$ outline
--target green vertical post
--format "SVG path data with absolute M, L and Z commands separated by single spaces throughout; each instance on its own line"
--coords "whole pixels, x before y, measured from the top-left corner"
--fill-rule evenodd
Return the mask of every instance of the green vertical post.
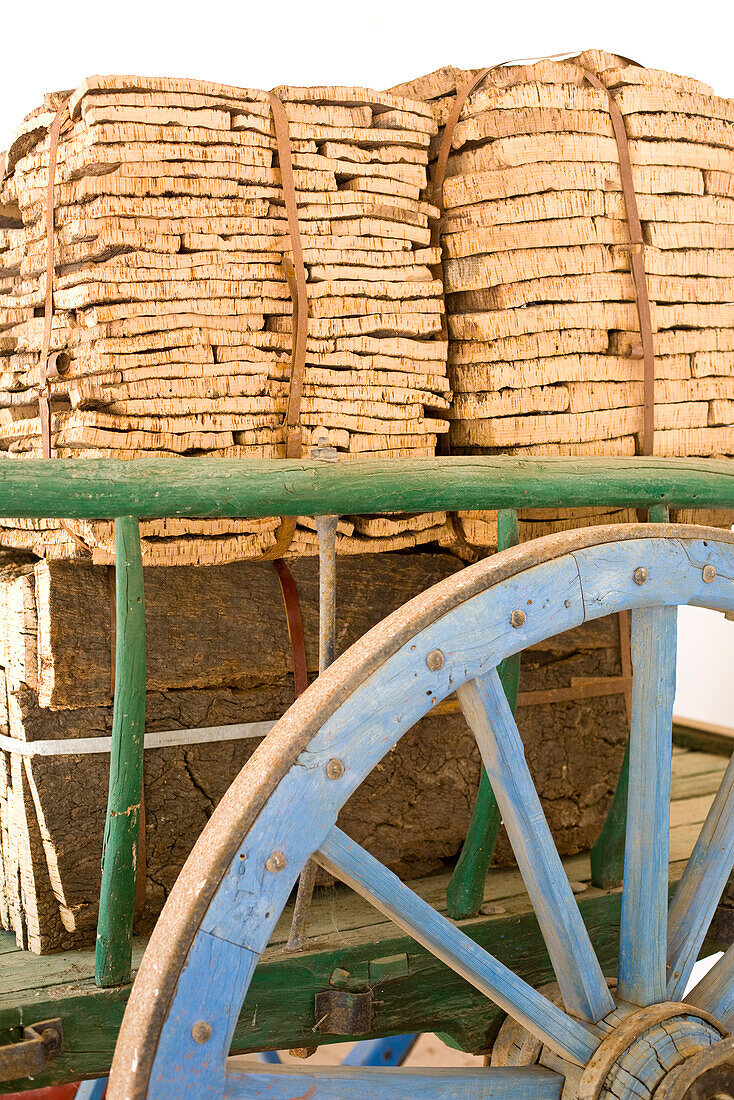
M 662 503 L 650 506 L 648 510 L 648 522 L 659 523 L 665 523 L 669 522 L 669 505 Z
M 624 864 L 629 773 L 629 743 L 628 741 L 614 795 L 604 824 L 591 852 L 591 880 L 593 885 L 599 888 L 608 889 L 622 885 Z M 669 506 L 663 503 L 649 506 L 647 517 L 648 522 L 657 523 L 669 522 Z
M 478 913 L 483 900 L 485 883 L 501 822 L 500 812 L 485 770 L 482 768 L 478 792 L 464 845 L 447 888 L 447 912 L 451 919 L 465 919 Z M 516 710 L 519 685 L 520 653 L 501 661 L 499 668 L 499 676 L 513 714 Z M 498 551 L 519 544 L 519 533 L 517 512 L 513 510 L 498 510 Z
M 97 934 L 95 978 L 99 986 L 106 987 L 124 984 L 130 980 L 138 846 L 143 778 L 146 669 L 145 613 L 139 523 L 135 517 L 125 516 L 115 520 L 116 588 L 116 641 L 115 686 L 108 803 L 102 858 L 102 877 Z

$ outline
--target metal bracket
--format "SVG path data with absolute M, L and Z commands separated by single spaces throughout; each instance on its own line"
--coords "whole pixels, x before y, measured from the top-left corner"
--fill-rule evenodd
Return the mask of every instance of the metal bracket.
M 336 989 L 330 989 L 315 994 L 315 1011 L 318 1030 L 324 1034 L 351 1036 L 368 1034 L 371 1030 L 372 1022 L 373 993 L 371 989 L 359 992 L 355 992 Z
M 55 1018 L 24 1027 L 22 1041 L 0 1046 L 0 1081 L 9 1081 L 36 1076 L 45 1070 L 63 1050 L 63 1027 L 61 1018 Z

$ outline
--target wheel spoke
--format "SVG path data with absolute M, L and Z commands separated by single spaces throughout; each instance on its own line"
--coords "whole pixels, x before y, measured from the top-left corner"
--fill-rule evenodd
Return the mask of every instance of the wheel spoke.
M 734 864 L 734 757 L 732 757 L 672 901 L 668 919 L 668 978 L 667 997 L 671 1000 L 681 1000 L 718 903 Z
M 316 1067 L 312 1068 L 284 1067 L 275 1073 L 256 1068 L 227 1072 L 224 1100 L 301 1100 L 312 1096 L 321 1100 L 382 1100 L 388 1097 L 395 1100 L 447 1100 L 447 1096 L 454 1100 L 559 1100 L 564 1081 L 563 1076 L 540 1066 L 487 1069 L 399 1069 L 351 1067 Z
M 677 607 L 652 607 L 632 611 L 631 620 L 631 642 L 633 673 L 631 711 L 629 785 L 620 940 L 618 990 L 621 998 L 644 1007 L 665 999 L 666 973 L 672 715 L 675 687 Z
M 526 1027 L 558 1053 L 581 1065 L 585 1064 L 598 1045 L 599 1040 L 591 1030 L 562 1011 L 501 963 L 407 887 L 378 861 L 338 829 L 333 828 L 315 858 L 331 873 L 345 882 L 430 951 Z
M 547 946 L 567 1011 L 594 1023 L 613 1010 L 614 1005 L 552 837 L 526 762 L 523 744 L 496 670 L 461 686 L 458 694 L 465 717 L 476 738 L 485 768 Z
M 723 1022 L 731 1024 L 734 1019 L 734 945 L 732 945 L 686 997 L 686 1002 L 693 1004 L 710 1013 Z

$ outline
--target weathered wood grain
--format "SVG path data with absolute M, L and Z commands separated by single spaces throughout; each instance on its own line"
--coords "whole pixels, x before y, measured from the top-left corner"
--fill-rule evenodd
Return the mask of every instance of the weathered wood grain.
M 620 936 L 619 994 L 624 999 L 643 1006 L 663 1001 L 665 994 L 665 961 L 667 934 L 667 883 L 672 735 L 672 713 L 675 689 L 677 607 L 651 607 L 631 612 L 631 648 L 633 671 L 631 706 L 629 781 L 625 851 L 622 920 Z
M 3 463 L 0 468 L 0 499 L 4 513 L 19 517 L 80 518 L 134 514 L 141 518 L 231 516 L 312 515 L 441 510 L 516 509 L 528 506 L 527 470 L 521 460 L 500 456 L 463 456 L 450 458 L 388 460 L 356 458 L 336 467 L 307 460 L 246 460 L 162 459 L 127 462 L 110 459 L 55 460 L 51 463 L 30 459 L 16 465 Z M 616 506 L 645 508 L 661 501 L 675 507 L 734 508 L 734 474 L 732 464 L 724 460 L 633 458 L 596 458 L 543 457 L 533 464 L 532 504 L 536 507 Z
M 130 977 L 133 927 L 139 861 L 145 850 L 140 841 L 141 821 L 143 817 L 143 791 L 146 664 L 145 608 L 139 524 L 133 516 L 115 519 L 116 555 L 116 645 L 115 688 L 110 763 L 110 777 L 103 846 L 96 957 L 96 981 L 103 986 L 123 985 Z
M 613 1003 L 584 927 L 568 881 L 565 876 L 526 763 L 522 742 L 498 676 L 495 671 L 460 686 L 458 693 L 464 714 L 477 740 L 484 765 L 527 889 L 536 911 L 557 976 L 566 1009 L 577 1017 L 595 1023 L 612 1010 Z
M 319 851 L 318 859 L 330 870 L 369 900 L 381 911 L 503 1008 L 539 1035 L 555 1050 L 582 1065 L 598 1046 L 595 1036 L 522 981 L 463 935 L 363 850 L 337 829 L 333 829 Z

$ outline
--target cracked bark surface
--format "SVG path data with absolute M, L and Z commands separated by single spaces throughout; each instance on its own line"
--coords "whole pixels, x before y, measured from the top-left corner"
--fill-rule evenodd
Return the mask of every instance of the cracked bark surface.
M 265 565 L 245 563 L 216 569 L 152 570 L 171 596 L 170 624 L 161 610 L 149 615 L 151 674 L 147 699 L 147 731 L 275 719 L 294 699 L 287 631 L 273 571 Z M 2 828 L 4 899 L 0 917 L 24 945 L 42 953 L 94 942 L 110 757 L 95 754 L 25 759 L 4 752 L 0 754 L 0 821 Z M 23 562 L 0 571 L 0 596 L 6 608 L 0 717 L 5 732 L 29 741 L 110 735 L 113 722 L 109 685 L 109 611 L 106 569 L 44 562 L 34 568 Z M 481 772 L 477 750 L 461 715 L 427 716 L 377 767 L 343 810 L 339 825 L 401 877 L 411 878 L 440 868 L 461 850 Z M 521 708 L 518 719 L 533 774 L 559 849 L 565 854 L 589 847 L 602 823 L 622 758 L 627 727 L 621 695 L 568 703 Z M 206 820 L 258 742 L 247 740 L 146 750 L 145 767 L 147 894 L 137 931 L 149 931 Z M 408 598 L 461 567 L 453 557 L 418 553 L 379 558 L 339 559 L 339 652 Z M 616 619 L 595 621 L 524 654 L 521 691 L 570 685 L 574 677 L 620 675 L 619 629 Z M 315 673 L 317 662 L 317 573 L 313 560 L 294 562 L 302 605 L 309 668 Z M 47 617 L 52 648 L 43 652 L 54 670 L 56 701 L 95 693 L 98 703 L 54 709 L 39 703 L 38 625 Z M 198 630 L 194 636 L 192 610 L 179 614 L 174 596 L 184 606 L 187 580 L 190 589 L 212 582 L 219 594 L 205 617 L 197 595 Z M 513 862 L 506 838 L 500 837 L 495 863 Z M 176 646 L 165 650 L 164 640 L 176 636 Z M 243 600 L 243 570 L 250 580 Z M 217 663 L 226 644 L 228 662 Z M 65 622 L 54 626 L 63 605 Z M 215 674 L 231 682 L 211 684 Z M 87 655 L 86 624 L 92 636 Z

